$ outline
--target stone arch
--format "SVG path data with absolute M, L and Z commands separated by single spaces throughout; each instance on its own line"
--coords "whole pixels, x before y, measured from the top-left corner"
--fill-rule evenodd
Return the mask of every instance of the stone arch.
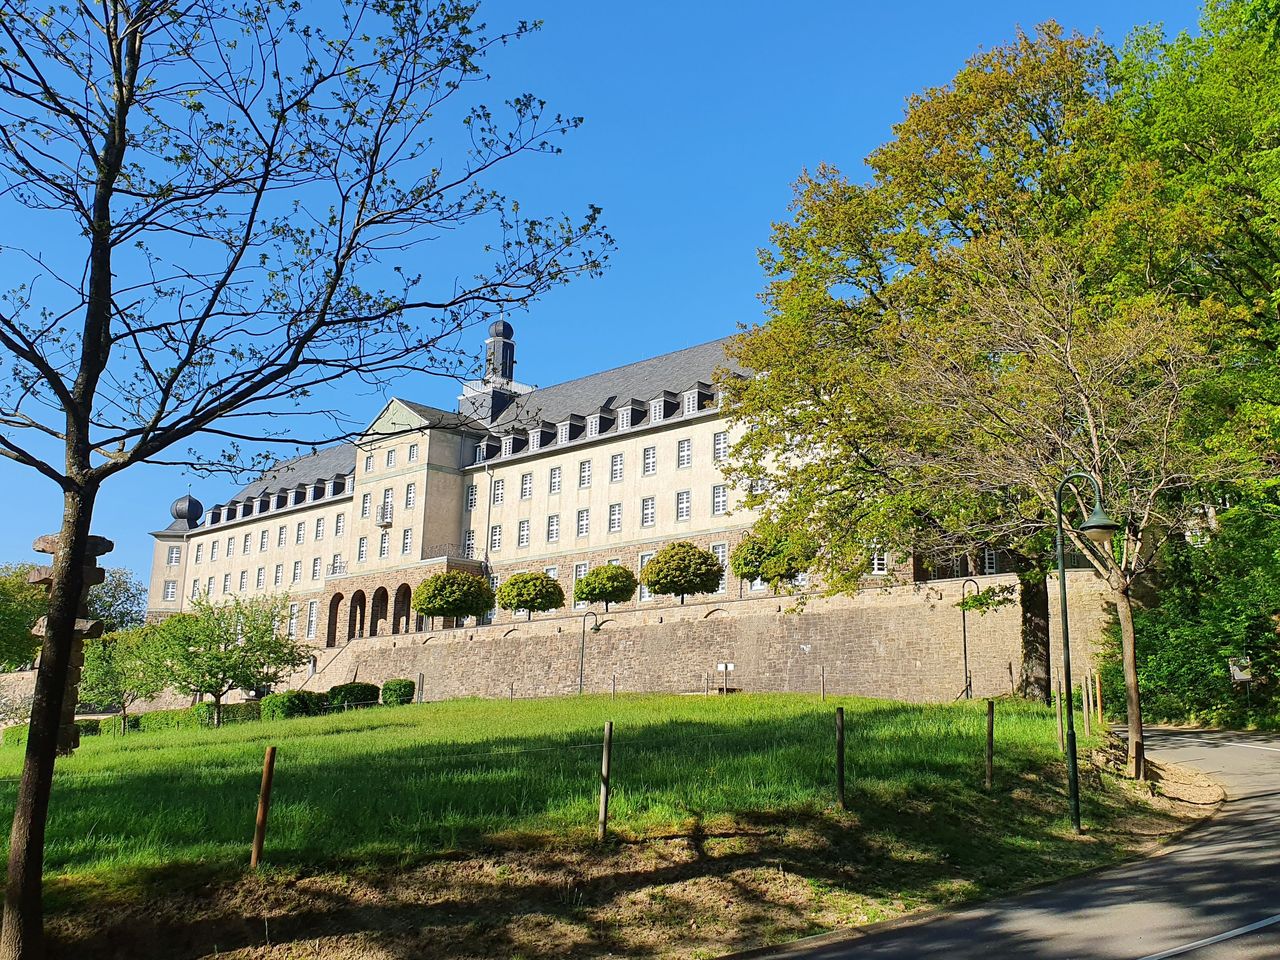
M 365 632 L 366 596 L 363 590 L 357 590 L 352 595 L 349 608 L 347 641 L 350 641 L 364 636 Z
M 339 627 L 341 616 L 341 608 L 344 597 L 343 593 L 335 593 L 330 600 L 328 614 L 326 634 L 326 647 L 333 647 L 337 645 L 339 637 Z
M 719 607 L 717 607 L 710 610 L 703 615 L 703 620 L 717 614 L 727 613 L 726 609 Z
M 389 595 L 386 587 L 378 587 L 373 594 L 370 606 L 369 625 L 368 636 L 373 637 L 386 632 L 386 622 L 388 615 Z
M 406 633 L 410 631 L 411 616 L 410 603 L 412 590 L 407 583 L 402 583 L 397 589 L 394 596 L 392 612 L 392 625 L 391 630 L 393 634 Z

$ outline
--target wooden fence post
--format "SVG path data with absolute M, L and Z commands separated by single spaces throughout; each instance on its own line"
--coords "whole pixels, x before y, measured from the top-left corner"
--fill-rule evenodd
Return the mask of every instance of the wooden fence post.
M 985 787 L 989 792 L 993 786 L 994 744 L 994 731 L 995 703 L 993 699 L 987 699 L 985 770 Z
M 1082 708 L 1084 735 L 1087 737 L 1091 736 L 1092 731 L 1091 726 L 1091 701 L 1087 675 L 1081 684 L 1082 700 Z
M 612 699 L 616 700 L 616 675 L 613 675 L 611 679 L 612 687 Z
M 423 689 L 425 680 L 424 673 L 420 672 L 418 675 L 417 700 L 418 704 L 424 702 L 424 693 Z
M 825 702 L 826 698 L 825 668 L 825 664 L 821 669 L 820 685 L 821 697 L 822 702 Z
M 1095 672 L 1093 676 L 1095 689 L 1095 706 L 1097 715 L 1097 719 L 1100 727 L 1105 725 L 1105 720 L 1100 675 Z
M 273 744 L 266 748 L 257 811 L 250 865 L 251 869 L 257 869 L 261 858 L 265 839 L 272 787 L 276 748 Z
M 600 843 L 605 840 L 607 832 L 608 810 L 610 788 L 612 721 L 606 721 L 604 728 L 604 733 L 600 781 L 600 794 L 597 839 Z
M 836 707 L 836 746 L 837 786 L 838 802 L 842 810 L 848 810 L 845 785 L 845 732 L 844 707 Z

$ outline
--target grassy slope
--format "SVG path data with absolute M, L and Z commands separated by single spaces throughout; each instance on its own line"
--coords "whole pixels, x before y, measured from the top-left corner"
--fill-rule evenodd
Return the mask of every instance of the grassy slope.
M 56 900 L 168 887 L 177 878 L 233 878 L 246 862 L 264 746 L 279 747 L 266 859 L 287 873 L 379 872 L 385 877 L 449 851 L 570 850 L 578 873 L 610 869 L 589 849 L 596 816 L 601 727 L 607 718 L 615 721 L 612 828 L 623 838 L 713 837 L 746 830 L 729 842 L 744 869 L 757 859 L 784 858 L 815 896 L 838 895 L 853 919 L 873 919 L 924 904 L 988 895 L 1114 859 L 1130 846 L 1122 828 L 1143 806 L 1126 792 L 1087 776 L 1084 813 L 1093 835 L 1084 841 L 1069 835 L 1052 712 L 1025 704 L 1000 703 L 997 719 L 996 791 L 982 791 L 983 704 L 924 707 L 879 701 L 775 695 L 741 695 L 728 698 L 636 696 L 526 701 L 463 701 L 371 710 L 319 718 L 87 740 L 76 756 L 60 762 L 54 790 L 47 859 Z M 834 706 L 846 707 L 850 814 L 834 809 Z M 20 751 L 0 752 L 0 778 L 17 773 Z M 3 784 L 0 805 L 11 806 L 15 785 Z M 580 907 L 552 903 L 551 913 Z M 830 909 L 812 922 L 830 923 Z

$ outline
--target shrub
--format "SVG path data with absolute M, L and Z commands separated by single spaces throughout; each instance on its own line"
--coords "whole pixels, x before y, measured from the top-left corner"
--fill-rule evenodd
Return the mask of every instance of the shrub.
M 683 603 L 685 595 L 711 593 L 717 591 L 724 573 L 724 568 L 714 554 L 699 548 L 690 542 L 679 541 L 669 544 L 655 554 L 642 570 L 640 579 L 653 593 L 663 595 L 678 595 Z
M 619 603 L 628 601 L 633 597 L 637 588 L 637 580 L 629 569 L 619 564 L 608 564 L 589 570 L 584 577 L 577 581 L 574 587 L 574 601 L 590 603 L 603 602 L 607 612 L 610 603 Z
M 415 685 L 412 680 L 401 678 L 387 680 L 382 686 L 381 695 L 382 703 L 386 705 L 402 705 L 412 703 L 415 695 Z
M 224 704 L 222 708 L 222 723 L 250 721 L 256 721 L 261 719 L 261 706 L 259 700 L 250 700 L 239 703 Z
M 95 736 L 101 733 L 101 720 L 94 718 L 80 719 L 75 721 L 80 733 L 81 737 L 90 736 Z
M 335 686 L 328 691 L 328 702 L 330 709 L 342 710 L 348 707 L 367 706 L 379 702 L 380 689 L 375 684 L 359 682 L 353 682 Z
M 565 601 L 564 592 L 557 580 L 542 572 L 515 573 L 499 587 L 495 595 L 496 602 L 502 609 L 511 611 L 524 610 L 529 613 L 553 610 L 563 606 Z
M 411 606 L 417 612 L 429 617 L 439 616 L 457 618 L 482 617 L 492 609 L 495 603 L 494 591 L 486 577 L 463 571 L 455 570 L 438 573 L 424 580 L 413 592 Z
M 314 716 L 324 713 L 328 702 L 328 695 L 322 692 L 299 690 L 291 690 L 266 695 L 260 702 L 260 719 L 265 720 L 274 720 L 305 716 Z
M 126 719 L 127 731 L 122 729 L 121 719 L 119 715 L 104 718 L 99 721 L 99 734 L 107 736 L 119 736 L 128 731 L 140 731 L 140 714 L 128 714 Z
M 208 727 L 213 726 L 216 712 L 216 706 L 211 702 L 205 702 L 201 701 L 188 708 L 186 712 L 195 725 Z
M 775 524 L 759 521 L 756 526 L 734 549 L 730 557 L 730 566 L 737 577 L 751 581 L 761 579 L 777 590 L 793 583 L 812 563 L 816 554 L 813 544 L 801 532 L 784 530 Z
M 184 728 L 190 728 L 201 725 L 197 708 L 206 705 L 197 703 L 196 707 L 180 709 L 149 711 L 139 715 L 137 729 L 143 732 L 151 732 Z

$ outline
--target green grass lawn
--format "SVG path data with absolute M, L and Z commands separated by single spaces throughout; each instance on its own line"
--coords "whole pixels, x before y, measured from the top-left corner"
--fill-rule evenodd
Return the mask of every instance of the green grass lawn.
M 939 858 L 968 871 L 1004 870 L 1008 862 L 1058 855 L 1072 845 L 1071 860 L 1087 866 L 1091 851 L 1067 840 L 1053 713 L 1041 707 L 1002 701 L 997 714 L 996 791 L 982 791 L 984 704 L 919 706 L 872 700 L 787 695 L 737 695 L 726 698 L 691 696 L 586 697 L 507 702 L 470 700 L 356 711 L 324 717 L 87 739 L 75 755 L 57 764 L 49 825 L 46 864 L 51 875 L 127 875 L 131 870 L 189 864 L 235 867 L 247 862 L 264 747 L 278 746 L 266 860 L 283 867 L 407 863 L 445 851 L 541 840 L 586 844 L 593 835 L 597 809 L 601 729 L 606 719 L 614 721 L 612 827 L 624 838 L 700 829 L 750 815 L 826 816 L 834 802 L 834 709 L 846 708 L 848 797 L 861 831 L 879 835 L 918 858 Z M 1104 825 L 1126 802 L 1092 789 L 1086 792 L 1085 818 Z M 18 775 L 22 751 L 11 747 L 0 752 L 0 779 Z M 10 815 L 17 785 L 0 783 L 0 809 Z

